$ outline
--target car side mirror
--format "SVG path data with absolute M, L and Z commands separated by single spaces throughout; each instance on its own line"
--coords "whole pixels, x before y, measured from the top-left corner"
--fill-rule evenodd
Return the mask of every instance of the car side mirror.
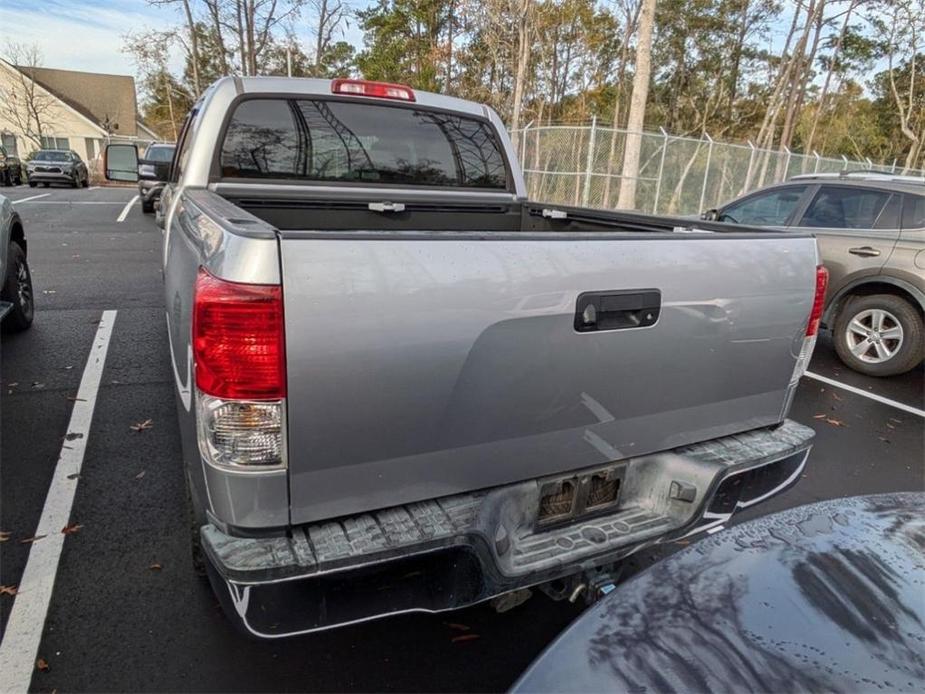
M 110 181 L 117 181 L 138 182 L 138 154 L 136 146 L 131 144 L 111 144 L 106 146 L 104 164 L 105 178 Z
M 701 219 L 705 221 L 715 221 L 719 220 L 720 215 L 717 209 L 713 208 L 706 211 L 701 215 Z
M 164 182 L 168 180 L 171 162 L 167 161 L 157 161 L 145 159 L 138 160 L 138 179 L 151 181 Z

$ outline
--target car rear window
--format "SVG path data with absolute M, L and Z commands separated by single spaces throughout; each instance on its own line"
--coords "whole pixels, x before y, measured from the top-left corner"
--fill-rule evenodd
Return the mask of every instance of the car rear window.
M 171 162 L 174 154 L 174 147 L 161 147 L 150 147 L 147 151 L 144 158 L 150 161 L 163 162 Z
M 501 149 L 492 129 L 488 124 L 474 118 L 417 108 L 330 100 L 310 100 L 256 99 L 242 102 L 235 111 L 227 129 L 220 156 L 221 175 L 226 178 L 270 178 L 330 182 L 500 189 L 507 189 L 507 176 Z
M 905 229 L 920 229 L 925 228 L 925 196 L 907 194 L 905 197 L 902 226 Z
M 873 229 L 890 197 L 890 193 L 876 190 L 822 186 L 804 216 L 801 226 L 823 228 L 854 229 Z

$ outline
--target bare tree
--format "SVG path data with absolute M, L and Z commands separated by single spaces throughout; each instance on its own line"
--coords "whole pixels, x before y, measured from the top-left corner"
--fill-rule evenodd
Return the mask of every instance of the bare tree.
M 192 85 L 196 97 L 203 92 L 199 74 L 200 58 L 198 40 L 198 33 L 190 2 L 189 0 L 146 0 L 150 5 L 159 6 L 171 6 L 179 3 L 182 7 L 186 23 L 187 32 L 189 43 L 189 50 L 191 67 Z
M 888 16 L 881 26 L 887 61 L 887 73 L 890 91 L 897 109 L 900 129 L 904 137 L 909 140 L 909 148 L 904 165 L 904 172 L 912 169 L 922 151 L 925 132 L 925 122 L 921 126 L 923 133 L 916 130 L 916 122 L 923 119 L 925 109 L 916 82 L 920 79 L 918 59 L 925 43 L 925 2 L 921 0 L 892 0 L 887 6 Z M 904 84 L 900 84 L 900 71 L 896 65 L 897 59 L 904 52 L 908 58 L 901 73 Z
M 42 66 L 42 54 L 36 45 L 9 43 L 4 52 L 4 58 L 15 75 L 8 88 L 0 88 L 0 113 L 39 149 L 43 146 L 43 139 L 47 133 L 55 127 L 55 120 L 58 115 L 58 106 L 55 98 L 34 81 L 34 69 Z
M 627 126 L 626 142 L 621 177 L 621 185 L 617 203 L 617 208 L 634 209 L 636 204 L 636 196 L 643 128 L 650 81 L 651 67 L 652 38 L 655 14 L 656 0 L 643 0 L 639 16 L 637 44 L 635 55 L 635 70 Z
M 313 8 L 315 41 L 314 65 L 316 74 L 322 74 L 324 58 L 338 34 L 342 33 L 350 15 L 350 9 L 343 0 L 309 0 L 309 5 Z

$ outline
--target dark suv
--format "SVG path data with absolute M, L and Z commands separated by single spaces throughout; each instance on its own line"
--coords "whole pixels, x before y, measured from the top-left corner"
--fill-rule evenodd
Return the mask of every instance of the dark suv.
M 843 362 L 854 370 L 877 377 L 905 373 L 918 365 L 925 355 L 925 333 L 922 320 L 925 313 L 925 178 L 865 172 L 797 176 L 786 182 L 761 189 L 705 214 L 703 218 L 751 225 L 808 230 L 815 233 L 821 257 L 830 274 L 823 323 L 832 330 L 836 351 Z

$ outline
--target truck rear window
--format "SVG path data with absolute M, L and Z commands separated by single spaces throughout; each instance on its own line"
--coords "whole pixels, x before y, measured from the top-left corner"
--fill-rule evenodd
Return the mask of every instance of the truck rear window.
M 502 152 L 491 127 L 482 121 L 458 115 L 415 108 L 329 100 L 252 99 L 241 103 L 232 115 L 221 150 L 221 175 L 226 178 L 266 178 L 334 182 L 503 189 L 507 188 L 507 177 Z

